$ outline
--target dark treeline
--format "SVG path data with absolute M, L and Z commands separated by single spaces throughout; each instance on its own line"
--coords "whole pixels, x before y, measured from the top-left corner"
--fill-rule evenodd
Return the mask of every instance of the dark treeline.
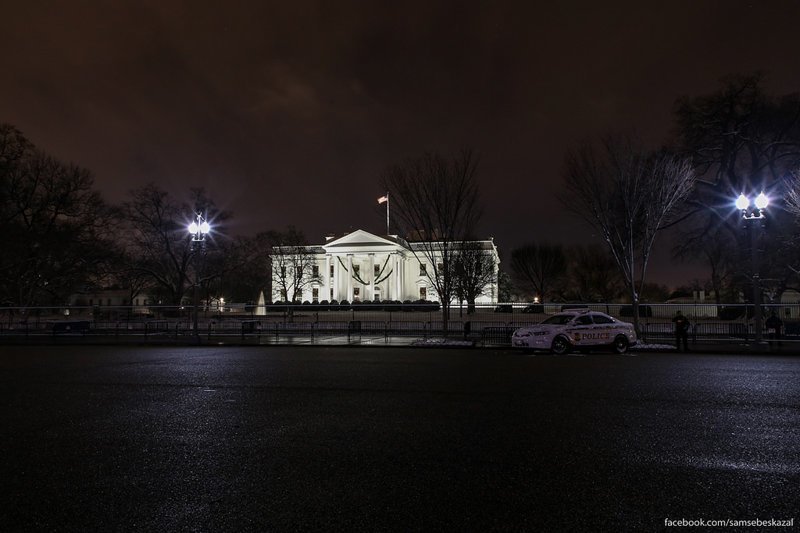
M 690 281 L 678 293 L 704 289 L 720 302 L 756 297 L 748 288 L 755 281 L 770 300 L 789 289 L 799 289 L 800 247 L 798 225 L 800 214 L 800 97 L 796 94 L 773 96 L 766 93 L 761 75 L 727 77 L 715 93 L 676 100 L 674 138 L 654 151 L 643 147 L 634 136 L 610 135 L 578 144 L 565 155 L 562 202 L 567 210 L 582 218 L 605 243 L 595 247 L 568 247 L 536 239 L 510 252 L 499 275 L 499 300 L 584 301 L 662 301 L 671 295 L 668 289 L 647 283 L 647 267 L 656 236 L 669 227 L 681 237 L 674 258 L 705 263 L 708 279 Z M 297 299 L 315 274 L 311 261 L 304 261 L 305 236 L 294 227 L 247 236 L 229 236 L 225 229 L 233 215 L 219 208 L 203 190 L 191 189 L 181 201 L 151 183 L 131 191 L 122 205 L 108 205 L 95 189 L 90 171 L 58 160 L 33 144 L 14 126 L 0 123 L 0 229 L 4 239 L 0 259 L 0 304 L 10 306 L 63 305 L 73 294 L 111 288 L 128 290 L 131 301 L 143 293 L 165 304 L 180 305 L 196 290 L 204 300 L 223 293 L 229 301 L 254 302 L 263 290 L 269 299 L 273 285 L 289 300 Z M 435 236 L 442 251 L 419 248 L 419 257 L 435 267 L 429 273 L 431 289 L 449 299 L 471 303 L 494 280 L 494 266 L 483 261 L 486 254 L 471 251 L 462 244 L 473 238 L 480 210 L 476 173 L 478 158 L 468 149 L 449 159 L 432 152 L 387 168 L 383 178 L 402 234 Z M 760 224 L 743 225 L 742 214 L 732 204 L 738 193 L 754 195 L 764 190 L 773 200 Z M 192 242 L 185 227 L 198 212 L 216 227 L 201 245 Z
M 666 288 L 646 283 L 647 264 L 655 236 L 667 228 L 675 232 L 680 244 L 674 249 L 674 259 L 696 261 L 706 266 L 708 278 L 690 281 L 672 293 L 672 297 L 690 295 L 693 290 L 703 289 L 719 303 L 755 299 L 754 284 L 767 300 L 778 299 L 785 290 L 799 290 L 800 245 L 798 223 L 800 216 L 800 97 L 796 93 L 772 97 L 765 90 L 762 74 L 723 78 L 720 89 L 708 95 L 681 98 L 676 101 L 674 137 L 662 147 L 648 152 L 633 138 L 616 135 L 582 143 L 567 154 L 564 169 L 564 206 L 589 224 L 606 244 L 601 249 L 567 249 L 538 240 L 511 252 L 510 278 L 520 299 L 598 301 L 619 299 L 637 304 L 638 300 L 661 301 L 670 295 Z M 746 222 L 733 202 L 741 192 L 753 198 L 762 190 L 772 201 L 765 211 L 748 213 L 765 217 Z
M 73 164 L 65 164 L 38 148 L 14 126 L 0 123 L 0 229 L 3 235 L 3 252 L 0 256 L 0 303 L 9 306 L 64 305 L 73 294 L 112 288 L 128 290 L 130 303 L 141 293 L 165 304 L 178 305 L 195 286 L 204 298 L 224 293 L 233 301 L 253 301 L 268 285 L 268 257 L 271 243 L 281 241 L 281 232 L 268 232 L 251 237 L 229 237 L 223 229 L 233 214 L 222 211 L 200 188 L 187 191 L 188 201 L 180 202 L 153 183 L 132 190 L 123 205 L 108 205 L 94 189 L 93 177 L 89 171 Z M 192 243 L 186 227 L 195 213 L 201 213 L 217 227 L 200 246 Z

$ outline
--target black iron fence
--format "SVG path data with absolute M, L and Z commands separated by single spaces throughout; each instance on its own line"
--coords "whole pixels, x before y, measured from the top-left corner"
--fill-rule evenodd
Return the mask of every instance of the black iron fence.
M 564 309 L 582 307 L 604 312 L 623 320 L 631 320 L 632 307 L 624 304 L 505 304 L 476 307 L 472 313 L 465 307 L 450 307 L 448 321 L 440 304 L 411 304 L 349 304 L 342 306 L 306 304 L 302 305 L 234 306 L 222 309 L 163 306 L 137 306 L 0 308 L 0 342 L 27 339 L 81 339 L 86 341 L 121 342 L 135 341 L 152 342 L 185 341 L 190 338 L 221 339 L 236 337 L 239 342 L 258 342 L 264 339 L 301 338 L 321 339 L 335 337 L 350 338 L 367 336 L 379 338 L 408 337 L 423 338 L 444 336 L 468 339 L 487 345 L 508 345 L 514 329 L 535 324 Z M 742 304 L 715 305 L 699 303 L 695 304 L 643 304 L 640 308 L 640 331 L 642 340 L 649 343 L 674 342 L 672 317 L 680 310 L 691 322 L 690 340 L 697 343 L 726 341 L 749 342 L 755 338 L 754 307 Z M 766 321 L 773 314 L 781 320 L 781 332 L 764 327 L 764 340 L 800 341 L 800 304 L 765 304 L 762 315 Z

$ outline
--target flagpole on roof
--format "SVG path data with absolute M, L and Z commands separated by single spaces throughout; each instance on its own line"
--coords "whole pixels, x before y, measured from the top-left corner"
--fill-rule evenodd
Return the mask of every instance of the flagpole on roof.
M 386 221 L 387 237 L 389 234 L 389 230 L 390 226 L 389 225 L 390 221 L 389 214 L 389 194 L 387 191 L 386 195 L 381 197 L 377 200 L 379 204 L 386 203 Z

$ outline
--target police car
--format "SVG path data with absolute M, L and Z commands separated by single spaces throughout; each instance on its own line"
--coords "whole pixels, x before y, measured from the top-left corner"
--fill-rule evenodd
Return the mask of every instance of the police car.
M 556 354 L 566 354 L 574 348 L 581 350 L 597 347 L 608 347 L 620 354 L 625 353 L 637 340 L 633 325 L 616 319 L 604 313 L 584 309 L 564 311 L 551 316 L 540 324 L 515 330 L 512 336 L 512 346 L 516 348 L 528 349 L 549 350 Z

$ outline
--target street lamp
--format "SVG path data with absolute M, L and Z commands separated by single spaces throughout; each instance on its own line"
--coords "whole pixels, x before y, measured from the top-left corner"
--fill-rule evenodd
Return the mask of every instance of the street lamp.
M 202 251 L 204 248 L 206 235 L 210 233 L 211 229 L 210 225 L 200 213 L 197 213 L 195 221 L 188 225 L 187 230 L 191 237 L 191 242 L 193 251 L 198 245 Z M 195 279 L 193 285 L 193 326 L 195 335 L 199 337 L 198 322 L 198 309 L 199 305 L 198 284 L 198 262 L 195 258 Z
M 201 214 L 197 213 L 196 216 L 196 220 L 189 224 L 188 231 L 192 236 L 192 242 L 205 242 L 205 236 L 209 233 L 211 229 L 210 225 Z
M 740 211 L 744 226 L 749 227 L 751 235 L 751 252 L 752 284 L 754 308 L 755 336 L 755 346 L 760 346 L 763 341 L 763 333 L 759 268 L 759 261 L 757 245 L 758 235 L 758 229 L 763 228 L 766 216 L 766 209 L 769 204 L 769 199 L 762 190 L 752 201 L 743 193 L 735 200 L 736 208 Z

